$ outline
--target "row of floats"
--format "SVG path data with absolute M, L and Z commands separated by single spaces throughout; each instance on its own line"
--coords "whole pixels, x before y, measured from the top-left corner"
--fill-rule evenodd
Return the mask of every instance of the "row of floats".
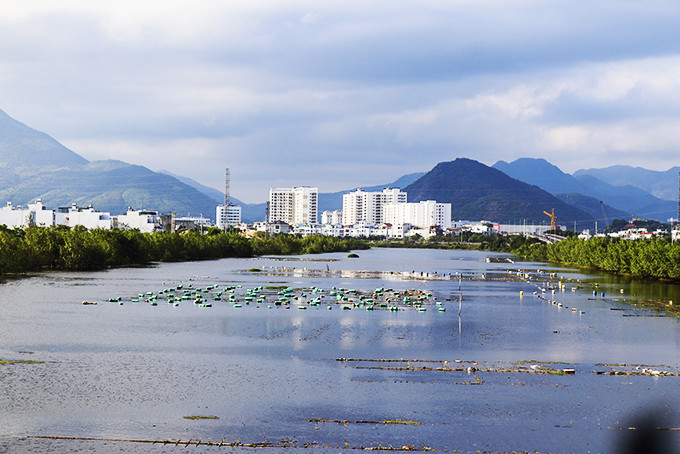
M 300 311 L 324 305 L 329 311 L 338 306 L 343 310 L 364 309 L 368 311 L 379 310 L 388 310 L 394 312 L 405 309 L 412 309 L 421 312 L 427 311 L 428 306 L 435 306 L 439 312 L 445 312 L 446 308 L 435 298 L 431 292 L 417 289 L 402 290 L 379 288 L 370 291 L 333 287 L 327 290 L 313 286 L 296 290 L 292 287 L 267 287 L 259 286 L 243 289 L 242 285 L 232 285 L 221 288 L 214 284 L 203 288 L 196 288 L 190 283 L 186 287 L 182 284 L 155 292 L 151 291 L 124 299 L 120 297 L 109 298 L 107 302 L 123 305 L 126 300 L 132 303 L 145 303 L 156 307 L 159 301 L 164 301 L 174 306 L 179 306 L 181 302 L 191 302 L 199 307 L 212 307 L 213 303 L 228 302 L 236 309 L 252 303 L 258 308 L 263 304 L 269 309 L 277 307 L 291 308 L 295 304 Z
M 532 293 L 539 299 L 547 302 L 559 308 L 563 308 L 567 309 L 570 308 L 557 301 L 543 296 L 549 290 L 552 295 L 554 295 L 556 290 L 564 291 L 566 287 L 561 280 L 557 284 L 557 289 L 553 288 L 549 282 L 547 286 L 542 286 L 531 280 L 531 274 L 520 271 L 515 273 L 519 278 L 521 280 L 537 288 L 539 290 Z M 585 312 L 572 307 L 571 311 L 581 315 L 585 314 Z M 580 287 L 577 285 L 571 288 L 572 291 L 575 291 Z M 549 277 L 557 277 L 553 272 Z M 525 293 L 520 290 L 520 297 Z

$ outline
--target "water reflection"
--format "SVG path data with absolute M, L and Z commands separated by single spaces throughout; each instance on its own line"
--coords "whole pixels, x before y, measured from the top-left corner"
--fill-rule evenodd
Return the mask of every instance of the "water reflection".
M 0 360 L 37 360 L 0 365 L 0 442 L 17 452 L 36 451 L 147 452 L 152 445 L 36 439 L 24 436 L 58 436 L 111 438 L 223 440 L 317 443 L 334 451 L 349 446 L 426 446 L 449 451 L 610 452 L 629 415 L 663 395 L 667 407 L 679 403 L 678 369 L 679 321 L 633 305 L 635 299 L 679 301 L 677 285 L 645 282 L 532 263 L 487 262 L 485 253 L 457 251 L 362 250 L 360 259 L 346 259 L 345 254 L 325 254 L 331 262 L 307 261 L 283 262 L 274 258 L 160 265 L 150 268 L 89 273 L 47 273 L 0 284 Z M 206 302 L 196 305 L 196 295 L 172 305 L 165 294 L 150 302 L 148 294 L 183 284 L 195 288 L 218 287 L 202 294 Z M 234 292 L 241 308 L 228 300 L 228 290 L 216 302 L 216 290 L 240 285 Z M 331 298 L 333 287 L 357 290 L 344 301 Z M 398 311 L 380 306 L 390 289 L 392 301 Z M 183 447 L 188 452 L 212 452 L 210 446 Z M 217 420 L 185 420 L 188 415 L 217 416 Z M 416 421 L 420 424 L 364 423 L 360 421 Z M 126 298 L 123 305 L 104 302 L 115 295 Z M 314 418 L 349 422 L 345 424 L 308 422 Z M 263 288 L 246 303 L 246 289 Z M 663 423 L 677 428 L 676 414 Z M 97 306 L 82 306 L 82 300 L 97 301 Z M 262 268 L 262 273 L 246 272 L 252 267 Z M 277 294 L 290 286 L 289 296 Z

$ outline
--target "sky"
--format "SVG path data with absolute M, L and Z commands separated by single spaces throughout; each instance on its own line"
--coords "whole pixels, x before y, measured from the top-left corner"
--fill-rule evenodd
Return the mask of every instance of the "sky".
M 428 171 L 439 162 L 468 157 L 490 165 L 523 157 L 545 158 L 566 172 L 622 164 L 663 171 L 680 163 L 680 3 L 675 0 L 627 1 L 474 0 L 326 1 L 310 0 L 180 1 L 3 0 L 0 4 L 0 108 L 15 119 L 48 134 L 88 160 L 116 159 L 185 176 L 222 190 L 225 166 L 231 169 L 231 195 L 251 204 L 267 200 L 269 187 L 316 186 L 321 193 L 388 183 L 408 173 Z

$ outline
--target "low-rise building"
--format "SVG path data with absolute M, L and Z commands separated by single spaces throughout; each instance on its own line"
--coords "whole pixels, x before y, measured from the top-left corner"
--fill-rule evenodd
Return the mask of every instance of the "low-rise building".
M 343 214 L 342 210 L 327 210 L 322 213 L 321 218 L 321 223 L 326 224 L 339 225 L 343 223 Z
M 143 210 L 134 210 L 130 207 L 127 213 L 117 216 L 117 227 L 124 229 L 136 229 L 143 233 L 151 233 L 162 230 L 161 218 L 157 211 Z
M 238 225 L 242 222 L 241 217 L 241 208 L 239 205 L 230 204 L 226 205 L 218 205 L 216 208 L 216 228 L 224 229 Z
M 32 226 L 45 227 L 50 227 L 58 225 L 62 225 L 70 227 L 82 226 L 88 229 L 100 228 L 103 229 L 111 229 L 113 226 L 113 220 L 108 212 L 100 212 L 95 210 L 91 205 L 86 208 L 78 208 L 75 203 L 69 207 L 61 207 L 56 210 L 48 210 L 39 198 L 36 202 L 28 204 L 26 207 L 19 206 L 15 207 L 9 201 L 5 207 L 0 208 L 0 225 L 5 225 L 9 228 L 27 228 Z
M 87 229 L 109 229 L 113 228 L 113 219 L 109 212 L 100 212 L 95 210 L 91 204 L 85 208 L 79 208 L 75 203 L 70 207 L 59 207 L 54 214 L 54 221 L 55 225 L 62 225 L 70 227 L 81 226 Z
M 7 202 L 6 206 L 0 208 L 0 225 L 5 225 L 8 229 L 27 228 L 33 224 L 33 217 L 31 211 L 23 208 L 20 205 L 16 207 L 11 202 Z

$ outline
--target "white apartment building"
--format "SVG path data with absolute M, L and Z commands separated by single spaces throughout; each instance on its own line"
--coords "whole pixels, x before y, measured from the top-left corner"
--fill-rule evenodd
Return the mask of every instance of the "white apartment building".
M 322 213 L 321 218 L 321 224 L 339 225 L 343 224 L 343 214 L 342 210 L 335 210 L 331 211 L 327 210 Z
M 315 187 L 294 187 L 292 188 L 270 188 L 270 192 L 268 212 L 268 222 L 273 223 L 277 221 L 281 221 L 291 225 L 317 223 L 318 221 L 318 189 Z
M 55 225 L 55 214 L 54 210 L 48 210 L 46 206 L 42 203 L 41 199 L 37 199 L 37 201 L 33 203 L 29 203 L 27 206 L 29 211 L 31 211 L 33 216 L 33 225 L 40 227 L 47 227 Z
M 391 203 L 406 203 L 407 199 L 407 193 L 403 192 L 398 188 L 386 188 L 381 192 L 369 192 L 358 189 L 356 191 L 343 195 L 342 223 L 345 225 L 354 225 L 363 222 L 370 222 L 377 224 L 383 222 L 383 205 Z
M 69 227 L 82 226 L 88 229 L 93 229 L 97 228 L 104 229 L 111 229 L 113 226 L 113 219 L 109 212 L 101 212 L 97 211 L 90 205 L 86 208 L 78 208 L 75 203 L 70 207 L 60 207 L 54 214 L 54 221 L 55 225 L 65 225 Z
M 451 203 L 438 203 L 433 200 L 429 200 L 416 203 L 388 203 L 383 206 L 383 222 L 394 225 L 400 225 L 409 224 L 416 227 L 425 228 L 433 226 L 439 226 L 442 228 L 451 228 Z
M 32 226 L 45 227 L 49 227 L 57 225 L 64 225 L 69 227 L 82 226 L 88 229 L 98 228 L 107 229 L 112 229 L 113 221 L 109 212 L 101 212 L 97 211 L 91 206 L 84 208 L 79 208 L 74 204 L 70 207 L 63 207 L 56 210 L 48 210 L 39 198 L 35 203 L 31 203 L 24 207 L 14 207 L 10 201 L 5 207 L 0 208 L 0 225 L 5 225 L 9 228 L 27 228 Z
M 24 209 L 20 206 L 16 207 L 15 208 L 11 202 L 7 202 L 6 206 L 0 208 L 0 225 L 5 225 L 8 229 L 25 228 L 33 225 L 33 217 L 31 211 L 27 209 Z
M 162 230 L 161 218 L 157 211 L 139 210 L 134 210 L 130 207 L 127 213 L 122 215 L 117 216 L 117 220 L 118 228 L 129 229 L 137 229 L 143 233 L 151 233 Z
M 216 226 L 221 229 L 224 229 L 231 226 L 235 226 L 241 223 L 241 207 L 237 205 L 229 204 L 228 206 L 218 205 L 216 209 Z

